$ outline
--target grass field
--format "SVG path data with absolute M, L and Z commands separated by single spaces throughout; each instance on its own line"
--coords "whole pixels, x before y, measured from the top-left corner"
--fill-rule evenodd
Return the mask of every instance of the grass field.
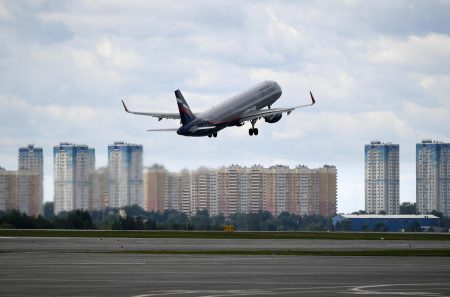
M 402 250 L 396 249 L 394 250 L 316 250 L 239 250 L 158 250 L 152 250 L 144 251 L 140 250 L 132 251 L 122 251 L 112 252 L 110 253 L 131 254 L 170 254 L 203 255 L 226 255 L 261 256 L 265 255 L 284 256 L 379 256 L 386 257 L 384 256 L 403 257 L 450 257 L 450 250 L 444 249 L 404 249 Z
M 6 229 L 0 229 L 0 236 L 13 237 L 102 237 L 125 238 L 188 238 L 211 239 L 320 239 L 343 240 L 378 240 L 382 239 L 387 240 L 436 240 L 445 241 L 450 240 L 450 234 L 444 233 L 371 233 L 341 232 L 233 232 L 211 231 L 125 231 L 103 230 L 28 230 Z

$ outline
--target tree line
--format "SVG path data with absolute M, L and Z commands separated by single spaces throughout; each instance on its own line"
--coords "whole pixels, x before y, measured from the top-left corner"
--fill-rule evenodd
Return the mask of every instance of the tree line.
M 225 225 L 233 225 L 235 230 L 246 231 L 325 231 L 333 230 L 331 218 L 317 215 L 309 216 L 302 216 L 284 212 L 276 217 L 269 212 L 263 211 L 248 214 L 240 213 L 231 214 L 228 218 L 221 214 L 211 216 L 207 210 L 200 210 L 194 215 L 190 217 L 183 213 L 175 210 L 167 210 L 163 212 L 146 211 L 136 205 L 125 207 L 120 209 L 110 208 L 95 211 L 77 210 L 61 213 L 55 216 L 53 212 L 53 202 L 47 202 L 44 206 L 43 214 L 36 217 L 29 216 L 16 210 L 0 211 L 0 228 L 35 229 L 91 229 L 114 230 L 223 230 Z
M 76 210 L 68 212 L 63 212 L 55 216 L 53 209 L 53 202 L 48 202 L 44 204 L 43 214 L 36 217 L 29 216 L 16 210 L 0 211 L 0 228 L 33 229 L 90 229 L 113 230 L 223 230 L 225 225 L 233 225 L 235 230 L 244 231 L 351 231 L 351 221 L 343 221 L 334 226 L 331 217 L 325 217 L 318 215 L 303 216 L 284 212 L 276 216 L 266 211 L 262 211 L 255 213 L 235 213 L 226 218 L 223 214 L 211 216 L 207 210 L 199 210 L 195 215 L 190 217 L 183 213 L 175 210 L 167 210 L 163 212 L 146 211 L 136 205 L 125 207 L 120 209 L 112 208 L 107 208 L 103 210 L 88 211 L 84 210 Z M 443 217 L 441 213 L 433 213 L 440 217 L 442 227 L 450 227 L 450 218 Z M 413 211 L 411 205 L 415 208 L 413 204 L 406 202 L 400 207 L 401 213 Z M 367 231 L 383 231 L 383 226 L 378 226 L 377 230 L 364 230 Z M 364 210 L 355 213 L 363 214 Z

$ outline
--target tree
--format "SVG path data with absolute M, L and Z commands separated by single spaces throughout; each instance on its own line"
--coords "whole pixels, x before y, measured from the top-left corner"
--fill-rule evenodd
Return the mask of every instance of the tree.
M 337 222 L 336 226 L 336 230 L 339 231 L 352 231 L 352 221 L 350 219 L 346 219 L 339 222 Z
M 360 211 L 352 212 L 352 214 L 360 215 L 361 214 L 366 214 L 368 213 L 364 210 L 358 210 Z
M 404 202 L 400 204 L 400 214 L 416 214 L 417 212 L 416 207 L 416 203 L 406 202 Z
M 112 229 L 117 230 L 143 230 L 144 228 L 144 223 L 141 217 L 137 217 L 129 216 L 127 215 L 125 218 L 121 217 L 117 218 L 119 219 L 113 223 Z
M 291 231 L 298 230 L 299 226 L 298 224 L 299 222 L 298 216 L 287 212 L 282 212 L 277 218 L 276 222 L 277 226 L 277 230 L 282 231 Z
M 206 210 L 198 210 L 196 214 L 197 215 L 192 216 L 190 220 L 191 221 L 191 225 L 194 230 L 209 230 L 211 227 L 211 221 L 210 219 L 208 210 L 204 209 Z
M 45 202 L 43 208 L 43 215 L 45 219 L 51 220 L 55 217 L 54 212 L 54 202 Z
M 60 214 L 55 218 L 54 223 L 57 228 L 68 229 L 95 229 L 95 225 L 93 224 L 92 220 L 88 211 L 84 210 L 73 210 L 75 211 L 65 212 Z
M 432 215 L 436 216 L 441 219 L 444 217 L 442 212 L 436 211 L 437 210 L 433 210 L 429 213 Z
M 221 213 L 219 214 L 211 217 L 211 229 L 214 230 L 222 230 L 224 225 L 225 225 L 225 218 L 223 214 Z

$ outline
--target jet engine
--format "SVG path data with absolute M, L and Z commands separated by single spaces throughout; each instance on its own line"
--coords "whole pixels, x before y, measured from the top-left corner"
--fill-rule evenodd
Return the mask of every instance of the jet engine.
M 280 113 L 281 114 L 277 114 L 264 117 L 265 121 L 266 122 L 271 123 L 275 123 L 279 121 L 282 117 L 282 114 Z

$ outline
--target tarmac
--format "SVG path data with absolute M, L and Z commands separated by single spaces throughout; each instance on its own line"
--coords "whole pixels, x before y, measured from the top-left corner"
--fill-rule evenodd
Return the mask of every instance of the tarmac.
M 450 249 L 450 241 L 416 241 L 394 240 L 329 240 L 267 239 L 189 239 L 167 238 L 147 238 L 143 239 L 135 238 L 93 238 L 71 237 L 0 237 L 0 251 L 33 251 L 62 252 L 83 251 L 83 252 L 131 250 L 289 250 L 365 250 L 388 249 Z
M 303 248 L 320 247 L 324 249 L 360 248 L 370 246 L 374 248 L 405 247 L 397 241 L 382 241 L 288 240 L 227 240 L 159 239 L 33 238 L 4 238 L 0 239 L 0 287 L 0 296 L 128 296 L 132 297 L 161 296 L 311 296 L 351 296 L 355 295 L 410 296 L 450 296 L 450 258 L 428 257 L 334 257 L 312 256 L 244 256 L 204 255 L 158 255 L 101 253 L 123 244 L 125 249 L 193 249 L 231 249 L 244 248 L 253 249 L 282 248 Z M 448 247 L 448 243 L 429 241 L 425 242 L 412 242 L 412 248 L 423 248 Z

